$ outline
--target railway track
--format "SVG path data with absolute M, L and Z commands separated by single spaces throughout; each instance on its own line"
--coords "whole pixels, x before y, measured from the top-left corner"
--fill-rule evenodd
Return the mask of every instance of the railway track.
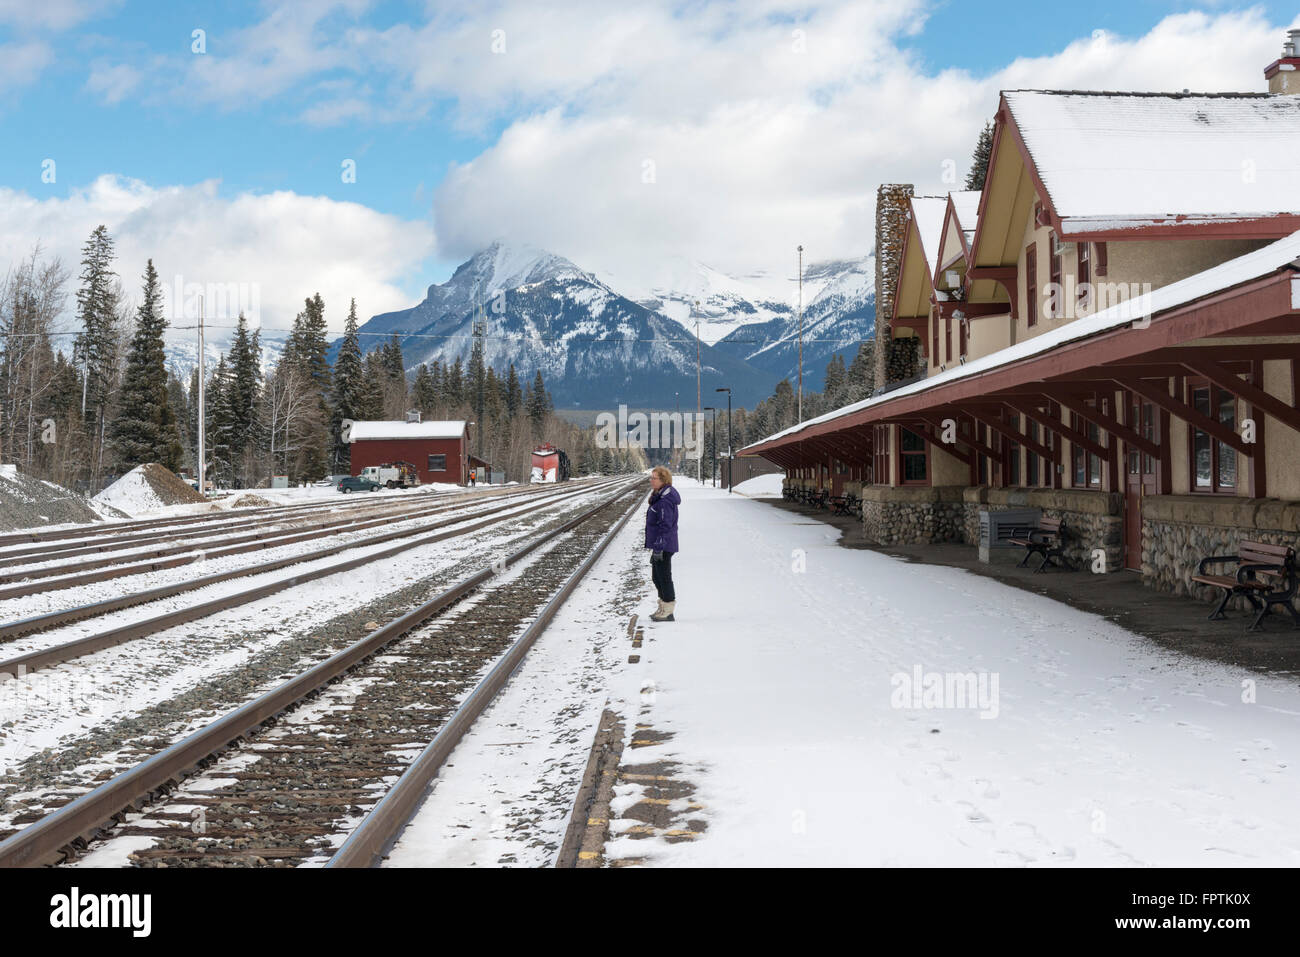
M 293 527 L 251 532 L 241 535 L 193 540 L 193 532 L 181 534 L 186 542 L 142 552 L 119 553 L 87 561 L 69 562 L 23 569 L 0 576 L 0 601 L 23 596 L 172 568 L 229 555 L 249 553 L 415 519 L 459 509 L 466 503 L 438 501 L 415 502 L 409 500 L 399 505 L 390 505 L 376 510 L 368 509 L 360 515 L 345 515 L 310 522 Z M 531 487 L 525 486 L 493 501 L 537 494 Z M 105 548 L 92 546 L 91 551 L 102 552 Z
M 36 821 L 0 844 L 0 866 L 39 865 L 75 857 L 107 827 L 114 838 L 148 838 L 153 846 L 133 851 L 130 861 L 141 866 L 279 866 L 330 861 L 336 866 L 371 865 L 391 845 L 448 752 L 514 670 L 532 642 L 631 515 L 640 497 L 641 481 L 620 480 L 600 503 L 551 530 L 535 536 L 496 565 L 465 578 L 430 600 L 275 688 Z M 142 818 L 122 824 L 126 814 L 166 792 L 168 796 Z
M 374 510 L 427 506 L 435 502 L 448 505 L 519 494 L 519 487 L 470 495 L 424 495 L 377 499 L 367 497 L 356 504 L 340 500 L 301 506 L 278 506 L 187 519 L 185 527 L 174 529 L 174 520 L 149 520 L 162 523 L 160 527 L 119 534 L 116 527 L 80 531 L 79 536 L 60 542 L 43 542 L 39 545 L 17 546 L 0 551 L 0 568 L 91 554 L 118 551 L 180 539 L 215 535 L 252 527 L 264 528 L 268 525 L 292 524 L 320 513 L 333 512 L 365 514 Z
M 541 510 L 573 497 L 590 494 L 612 484 L 608 482 L 531 496 L 522 503 L 511 502 L 468 513 L 459 513 L 431 523 L 396 529 L 347 543 L 347 551 L 366 549 L 398 540 L 394 545 L 227 594 L 46 647 L 0 660 L 0 674 L 17 675 L 37 671 L 272 595 L 283 590 L 399 555 L 405 551 L 464 535 Z M 114 611 L 192 592 L 231 580 L 258 575 L 299 564 L 337 557 L 338 550 L 329 547 L 170 584 L 0 625 L 0 640 L 9 640 L 30 633 L 98 617 Z

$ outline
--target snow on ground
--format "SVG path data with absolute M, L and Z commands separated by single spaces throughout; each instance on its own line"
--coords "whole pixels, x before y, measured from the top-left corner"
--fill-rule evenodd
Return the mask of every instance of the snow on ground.
M 94 497 L 96 504 L 106 505 L 133 516 L 168 506 L 203 503 L 203 498 L 200 493 L 164 467 L 153 463 L 136 467 Z
M 1292 680 L 1173 654 L 1098 617 L 958 569 L 910 564 L 872 551 L 841 548 L 838 530 L 809 518 L 682 479 L 681 552 L 674 562 L 678 621 L 648 626 L 641 663 L 614 667 L 605 644 L 634 610 L 643 614 L 653 601 L 636 518 L 592 574 L 611 582 L 628 569 L 643 575 L 639 602 L 582 590 L 542 638 L 498 702 L 464 741 L 393 858 L 393 864 L 496 864 L 505 847 L 520 864 L 547 864 L 544 853 L 508 835 L 562 835 L 569 812 L 538 796 L 548 789 L 571 802 L 607 690 L 628 731 L 643 721 L 672 740 L 626 759 L 675 761 L 692 784 L 708 828 L 692 843 L 612 836 L 606 857 L 637 857 L 652 865 L 1012 865 L 1300 865 L 1300 837 L 1292 826 L 1300 751 L 1300 690 Z M 976 692 L 971 703 L 958 700 L 956 677 L 970 675 Z M 946 695 L 921 695 L 934 674 Z M 553 816 L 516 831 L 518 818 Z
M 771 473 L 754 477 L 734 486 L 735 492 L 752 497 L 760 498 L 781 496 L 783 473 Z
M 19 681 L 0 683 L 0 722 L 8 730 L 0 739 L 0 774 L 44 748 L 58 746 L 67 736 L 81 733 L 111 716 L 122 717 L 217 674 L 237 669 L 244 660 L 284 640 L 293 629 L 307 627 L 448 569 L 467 575 L 528 535 L 536 525 L 588 506 L 605 491 L 590 490 L 513 521 L 458 538 L 412 548 L 390 561 L 366 565 L 343 574 L 313 581 L 215 615 L 28 675 Z M 32 636 L 43 647 L 61 641 L 256 585 L 263 578 L 256 576 L 215 585 L 184 595 Z M 263 640 L 231 651 L 211 652 L 206 646 L 223 635 L 260 630 Z M 336 562 L 332 559 L 307 563 L 272 575 L 280 578 L 297 576 L 304 570 Z M 27 638 L 4 644 L 5 655 L 28 650 Z M 386 545 L 352 550 L 343 558 L 365 553 Z M 525 503 L 502 514 L 519 515 Z
M 603 559 L 562 608 L 503 691 L 462 740 L 440 774 L 435 789 L 392 852 L 384 866 L 550 866 L 563 839 L 595 729 L 600 719 L 611 677 L 627 667 L 626 609 L 636 596 L 625 588 L 628 574 L 641 575 L 645 558 L 639 547 L 645 530 L 637 514 L 609 547 Z

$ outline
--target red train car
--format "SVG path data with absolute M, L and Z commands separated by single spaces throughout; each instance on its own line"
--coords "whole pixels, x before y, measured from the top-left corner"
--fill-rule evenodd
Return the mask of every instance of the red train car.
M 533 451 L 531 459 L 532 468 L 531 483 L 548 483 L 564 481 L 570 478 L 569 461 L 565 452 L 548 444 L 539 447 Z

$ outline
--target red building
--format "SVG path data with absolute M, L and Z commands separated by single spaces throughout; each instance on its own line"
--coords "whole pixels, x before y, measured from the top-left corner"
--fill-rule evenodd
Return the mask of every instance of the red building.
M 402 461 L 414 464 L 422 483 L 444 483 L 465 484 L 467 479 L 469 436 L 468 423 L 462 420 L 449 421 L 356 421 L 352 423 L 348 438 L 351 448 L 351 473 L 356 476 L 366 467 Z

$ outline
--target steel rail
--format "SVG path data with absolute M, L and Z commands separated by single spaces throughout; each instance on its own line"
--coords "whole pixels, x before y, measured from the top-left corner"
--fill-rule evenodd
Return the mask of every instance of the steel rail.
M 228 610 L 291 588 L 399 554 L 405 551 L 453 538 L 549 507 L 559 501 L 598 490 L 590 487 L 554 495 L 504 515 L 496 514 L 516 506 L 503 506 L 410 529 L 397 530 L 348 544 L 349 551 L 397 539 L 413 539 L 384 549 L 185 607 L 0 661 L 0 676 L 28 674 L 222 611 Z M 264 564 L 218 573 L 188 582 L 179 583 L 25 620 L 5 628 L 46 619 L 60 619 L 56 624 L 97 616 L 103 612 L 197 589 L 227 580 L 259 574 L 331 556 L 328 549 L 288 557 Z M 444 532 L 429 533 L 451 525 L 458 525 L 485 514 L 493 516 L 481 522 Z
M 276 506 L 271 509 L 252 509 L 218 515 L 210 514 L 198 517 L 205 523 L 201 526 L 165 531 L 147 531 L 120 536 L 103 535 L 116 529 L 101 529 L 101 533 L 59 545 L 48 543 L 28 548 L 0 551 L 0 568 L 31 563 L 33 555 L 43 556 L 41 560 L 112 551 L 203 534 L 210 528 L 212 535 L 244 528 L 312 518 L 316 513 L 331 511 L 361 513 L 378 508 L 394 508 L 404 504 L 408 507 L 420 507 L 431 502 L 455 503 L 478 498 L 497 498 L 509 493 L 494 491 L 483 495 L 437 495 L 403 496 L 394 501 L 392 497 L 346 502 L 340 500 L 301 506 Z M 171 528 L 170 523 L 164 523 L 165 528 Z
M 505 686 L 533 645 L 616 536 L 621 532 L 635 512 L 640 501 L 638 497 L 526 629 L 457 709 L 453 715 L 381 800 L 371 810 L 330 859 L 326 867 L 375 867 L 382 861 L 422 805 L 443 765 L 477 719 Z
M 65 848 L 90 839 L 128 811 L 146 803 L 156 793 L 179 782 L 200 763 L 216 755 L 370 657 L 407 632 L 462 599 L 499 573 L 500 564 L 467 577 L 425 604 L 382 627 L 292 679 L 227 714 L 125 772 L 105 782 L 0 842 L 0 867 L 38 866 L 57 862 L 66 857 Z M 503 565 L 508 568 L 544 544 L 574 529 L 629 493 L 634 486 L 629 486 L 507 556 Z
M 338 516 L 289 529 L 280 528 L 215 539 L 205 542 L 169 546 L 138 554 L 113 556 L 22 571 L 0 578 L 0 601 L 23 596 L 178 567 L 208 559 L 252 552 L 338 535 L 396 522 L 405 522 L 463 507 L 463 502 L 420 502 L 395 508 L 390 506 L 377 514 Z M 494 497 L 493 501 L 525 495 L 526 491 L 515 490 L 513 494 Z

